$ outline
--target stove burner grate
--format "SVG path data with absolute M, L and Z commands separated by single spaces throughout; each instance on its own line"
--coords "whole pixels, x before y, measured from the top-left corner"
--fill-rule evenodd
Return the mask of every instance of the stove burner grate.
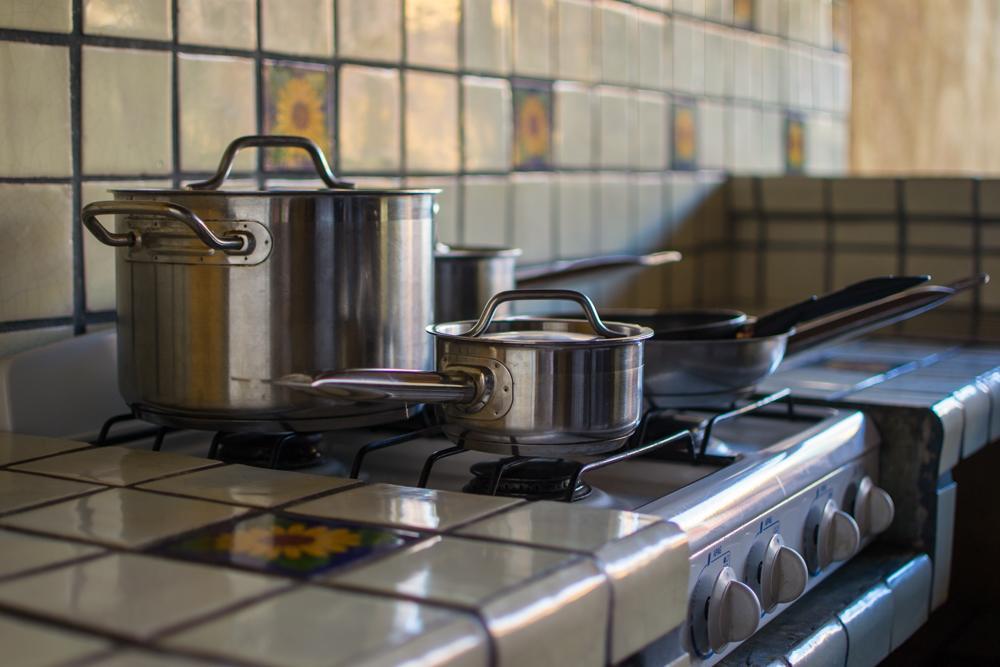
M 213 439 L 208 458 L 216 459 L 227 463 L 236 463 L 258 467 L 290 470 L 306 468 L 322 464 L 325 460 L 319 446 L 324 438 L 321 433 L 287 433 L 281 434 L 246 432 L 217 432 Z
M 471 466 L 472 479 L 463 487 L 463 491 L 483 495 L 496 495 L 534 500 L 562 500 L 568 498 L 572 487 L 571 501 L 582 500 L 591 494 L 592 488 L 575 474 L 579 464 L 561 459 L 511 457 L 497 461 L 486 461 L 477 463 Z

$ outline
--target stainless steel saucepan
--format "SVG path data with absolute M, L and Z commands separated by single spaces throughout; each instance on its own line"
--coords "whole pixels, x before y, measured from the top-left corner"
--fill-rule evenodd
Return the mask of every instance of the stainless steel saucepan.
M 571 290 L 517 290 L 499 293 L 489 300 L 478 321 L 461 321 L 432 325 L 427 330 L 435 339 L 438 363 L 436 372 L 376 369 L 361 369 L 282 377 L 276 384 L 345 402 L 365 401 L 443 404 L 445 435 L 466 448 L 505 454 L 536 455 L 592 454 L 618 449 L 637 428 L 641 411 L 643 360 L 643 341 L 653 335 L 652 330 L 638 325 L 602 321 L 589 297 Z M 494 319 L 497 308 L 506 301 L 561 299 L 574 301 L 583 308 L 586 320 L 528 317 Z
M 656 266 L 679 261 L 682 255 L 674 250 L 642 255 L 611 255 L 559 261 L 529 266 L 516 266 L 522 250 L 515 248 L 478 247 L 462 247 L 437 244 L 435 256 L 435 309 L 437 321 L 452 321 L 476 318 L 493 295 L 505 291 L 527 287 L 555 278 L 581 275 L 618 268 Z

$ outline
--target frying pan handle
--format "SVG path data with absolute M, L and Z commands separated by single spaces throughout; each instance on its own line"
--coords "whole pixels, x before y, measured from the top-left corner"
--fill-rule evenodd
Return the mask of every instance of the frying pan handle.
M 99 222 L 98 216 L 115 214 L 126 215 L 140 215 L 160 217 L 175 220 L 184 224 L 210 248 L 233 254 L 250 254 L 254 247 L 254 238 L 248 234 L 234 233 L 230 236 L 218 237 L 197 214 L 183 206 L 164 201 L 99 201 L 86 205 L 81 213 L 82 222 L 97 239 L 108 246 L 123 247 L 134 246 L 137 242 L 136 235 L 132 232 L 119 233 L 111 232 Z
M 497 309 L 502 303 L 514 301 L 537 300 L 564 300 L 573 301 L 581 306 L 588 321 L 595 332 L 606 338 L 616 338 L 627 337 L 628 334 L 614 331 L 605 325 L 590 298 L 581 292 L 570 290 L 543 289 L 533 290 L 508 290 L 494 295 L 486 305 L 481 316 L 474 326 L 463 335 L 477 337 L 483 334 L 492 322 Z
M 237 153 L 242 149 L 251 147 L 290 148 L 301 148 L 308 153 L 319 176 L 329 188 L 353 188 L 354 184 L 338 179 L 334 174 L 324 154 L 317 144 L 307 137 L 287 135 L 250 135 L 237 138 L 229 144 L 223 154 L 215 174 L 207 180 L 189 184 L 187 188 L 191 190 L 218 190 L 230 173 Z

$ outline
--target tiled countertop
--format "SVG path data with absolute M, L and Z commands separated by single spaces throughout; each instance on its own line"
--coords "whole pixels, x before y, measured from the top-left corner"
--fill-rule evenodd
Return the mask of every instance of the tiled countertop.
M 598 665 L 622 660 L 675 628 L 685 616 L 688 550 L 685 536 L 672 524 L 636 513 L 427 490 L 234 465 L 188 456 L 0 433 L 0 662 L 31 667 L 61 665 L 390 665 L 413 659 L 423 664 L 486 665 Z

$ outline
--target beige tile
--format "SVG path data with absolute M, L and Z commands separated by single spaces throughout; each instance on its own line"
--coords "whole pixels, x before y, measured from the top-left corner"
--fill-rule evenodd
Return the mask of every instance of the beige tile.
M 401 55 L 401 0 L 337 0 L 337 49 L 341 56 L 389 62 L 399 62 Z
M 551 176 L 544 174 L 517 174 L 511 178 L 512 193 L 514 246 L 522 248 L 523 253 L 519 261 L 529 264 L 554 259 L 552 220 L 552 201 L 554 197 Z
M 458 171 L 460 162 L 458 139 L 458 81 L 456 77 L 440 74 L 412 71 L 405 73 L 406 107 L 406 169 L 414 171 L 447 172 Z
M 13 469 L 117 486 L 123 486 L 151 480 L 177 473 L 217 465 L 217 461 L 184 455 L 135 449 L 124 447 L 113 446 L 109 447 L 91 447 L 85 450 L 19 465 Z
M 7 465 L 19 462 L 71 451 L 89 448 L 88 444 L 84 442 L 38 436 L 26 435 L 0 431 L 0 465 Z
M 907 244 L 911 250 L 915 247 L 920 246 L 936 248 L 949 248 L 973 252 L 973 223 L 952 222 L 944 223 L 922 222 L 911 221 L 906 225 Z
M 838 178 L 831 182 L 831 194 L 833 210 L 838 213 L 890 213 L 896 210 L 897 204 L 897 187 L 894 179 L 871 178 Z
M 506 171 L 510 169 L 512 114 L 510 85 L 507 80 L 467 76 L 462 79 L 464 102 L 464 143 L 465 147 L 464 166 L 467 171 Z
M 241 135 L 254 134 L 256 129 L 256 76 L 254 60 L 216 56 L 201 56 L 182 54 L 178 59 L 181 146 L 180 157 L 181 169 L 188 171 L 214 171 L 225 148 L 233 138 Z M 235 161 L 235 170 L 252 170 L 255 165 L 255 151 L 243 151 Z M 226 90 L 226 95 L 219 95 L 218 90 Z
M 569 258 L 586 256 L 593 249 L 595 236 L 593 214 L 593 179 L 590 175 L 564 174 L 559 176 L 558 187 L 558 249 L 561 256 Z
M 463 38 L 465 69 L 506 75 L 510 70 L 511 56 L 511 13 L 510 0 L 463 0 L 462 7 Z
M 666 95 L 649 92 L 641 92 L 636 95 L 638 142 L 638 147 L 635 158 L 636 164 L 640 169 L 661 171 L 667 168 L 669 159 L 668 142 L 668 103 Z
M 87 46 L 83 48 L 82 151 L 83 172 L 87 174 L 144 174 L 167 173 L 171 168 L 171 55 L 165 52 L 141 51 Z
M 101 486 L 10 471 L 0 471 L 0 513 L 8 513 L 53 501 L 68 498 L 104 488 Z
M 441 192 L 434 198 L 438 208 L 434 217 L 434 222 L 437 240 L 447 244 L 456 244 L 460 242 L 461 234 L 459 226 L 459 209 L 460 197 L 458 180 L 454 178 L 429 177 L 406 178 L 406 187 L 441 189 Z
M 70 226 L 73 222 L 70 186 L 50 184 L 0 184 L 0 231 L 6 240 L 0 249 L 0 321 L 48 317 L 69 316 L 72 312 L 72 243 Z
M 664 179 L 659 175 L 642 175 L 636 179 L 635 185 L 636 197 L 636 214 L 638 251 L 649 252 L 665 249 L 668 245 L 666 236 L 669 226 L 669 215 L 668 204 L 665 198 L 665 186 Z
M 190 621 L 260 595 L 277 590 L 284 584 L 283 580 L 222 568 L 210 567 L 135 554 L 111 554 L 101 558 L 22 578 L 0 585 L 0 601 L 5 605 L 135 639 L 146 639 L 177 624 Z
M 810 241 L 820 243 L 826 240 L 827 232 L 825 222 L 817 220 L 801 220 L 797 221 L 769 220 L 765 226 L 766 236 L 770 241 Z
M 629 188 L 629 179 L 623 175 L 608 174 L 601 176 L 598 184 L 600 199 L 599 214 L 597 218 L 598 248 L 599 252 L 613 254 L 629 251 L 629 244 L 634 241 L 633 220 L 629 206 L 630 193 Z
M 408 601 L 396 600 L 351 592 L 305 587 L 276 596 L 219 619 L 182 632 L 164 640 L 169 646 L 206 653 L 226 659 L 240 659 L 259 664 L 282 666 L 292 664 L 307 667 L 337 664 L 394 664 L 379 660 L 379 656 L 397 651 L 400 658 L 415 664 L 438 664 L 433 653 L 448 655 L 448 664 L 472 665 L 488 663 L 487 641 L 482 630 L 472 617 Z
M 508 212 L 509 201 L 508 197 L 509 187 L 506 179 L 489 177 L 466 177 L 463 181 L 463 243 L 469 245 L 481 245 L 504 246 L 511 244 L 511 239 L 508 233 Z
M 103 649 L 110 648 L 110 642 L 104 639 L 81 633 L 60 629 L 34 622 L 5 615 L 0 615 L 0 646 L 4 647 L 4 663 L 21 667 L 49 667 L 73 662 Z
M 179 42 L 183 43 L 251 50 L 255 48 L 257 40 L 256 27 L 256 4 L 254 0 L 177 0 Z
M 287 508 L 289 512 L 319 517 L 384 525 L 410 529 L 443 531 L 485 515 L 518 504 L 516 500 L 382 484 L 372 484 L 326 496 Z
M 995 217 L 1000 215 L 1000 179 L 982 179 L 980 182 L 980 197 L 979 202 L 980 210 L 982 215 Z
M 607 86 L 601 86 L 594 89 L 598 101 L 599 129 L 599 163 L 602 168 L 626 168 L 630 162 L 630 144 L 632 112 L 631 97 L 627 89 Z
M 768 210 L 784 212 L 823 212 L 823 181 L 819 179 L 812 179 L 804 177 L 779 177 L 762 179 L 762 191 L 764 207 Z
M 973 271 L 973 261 L 971 256 L 959 253 L 952 256 L 945 256 L 934 254 L 923 254 L 911 251 L 905 257 L 905 273 L 910 274 L 927 274 L 931 275 L 935 284 L 946 284 L 971 275 Z M 970 292 L 955 296 L 947 306 L 954 307 L 971 304 L 972 296 Z M 991 288 L 987 287 L 985 292 L 992 292 Z
M 458 65 L 458 33 L 460 0 L 405 0 L 405 24 L 407 41 L 406 58 L 410 64 L 452 69 L 456 69 Z
M 94 661 L 86 662 L 87 667 L 218 667 L 215 661 L 209 662 L 184 656 L 159 652 L 155 653 L 133 649 L 123 649 L 102 656 Z
M 937 213 L 970 214 L 973 206 L 973 180 L 968 178 L 909 178 L 904 181 L 904 204 L 908 213 Z
M 833 288 L 839 288 L 864 279 L 879 275 L 888 275 L 898 273 L 896 252 L 876 253 L 862 253 L 846 252 L 842 250 L 836 253 L 833 260 Z
M 172 36 L 171 0 L 131 0 L 127 3 L 116 0 L 85 0 L 83 7 L 84 33 L 156 40 L 170 40 Z
M 604 664 L 609 600 L 605 579 L 589 561 L 572 561 L 566 554 L 513 545 L 451 537 L 431 539 L 331 579 L 329 583 L 477 609 L 494 639 L 499 665 L 538 664 Z M 571 643 L 546 641 L 571 631 L 576 639 Z
M 47 567 L 58 563 L 77 559 L 101 553 L 101 549 L 97 547 L 10 531 L 2 530 L 0 534 L 0 550 L 3 554 L 0 564 L 0 577 L 6 577 L 36 569 Z
M 400 162 L 400 82 L 397 70 L 356 66 L 344 66 L 340 69 L 339 113 L 340 161 L 342 169 L 364 171 L 398 169 Z
M 548 77 L 552 71 L 551 37 L 554 6 L 553 0 L 512 0 L 513 18 L 513 69 L 516 74 L 531 76 Z
M 600 78 L 601 82 L 628 85 L 631 81 L 631 69 L 634 65 L 629 61 L 633 46 L 636 42 L 636 27 L 633 9 L 622 3 L 601 0 L 595 4 L 595 30 L 599 47 Z
M 116 306 L 115 260 L 116 249 L 100 242 L 85 228 L 82 232 L 84 251 L 84 274 L 87 308 L 88 312 L 114 310 Z M 172 183 L 168 180 L 148 181 L 91 181 L 82 183 L 82 198 L 85 205 L 96 201 L 115 199 L 110 190 L 119 189 L 144 188 L 170 188 Z M 112 224 L 111 217 L 102 220 L 107 224 Z
M 573 506 L 563 503 L 542 501 L 528 504 L 476 522 L 459 530 L 462 535 L 489 538 L 505 542 L 585 553 L 593 557 L 607 575 L 613 589 L 615 604 L 611 621 L 611 661 L 617 663 L 662 636 L 684 621 L 686 613 L 688 558 L 689 553 L 686 536 L 676 526 L 662 522 L 659 518 L 627 512 Z M 642 559 L 635 558 L 638 553 L 644 554 Z
M 814 251 L 786 251 L 770 250 L 767 254 L 766 265 L 765 298 L 768 304 L 777 305 L 787 304 L 823 292 L 824 253 Z
M 72 0 L 36 0 L 32 2 L 14 0 L 0 3 L 0 27 L 17 29 L 69 33 L 72 29 Z
M 222 502 L 256 507 L 269 508 L 301 498 L 346 487 L 358 483 L 353 480 L 281 470 L 273 470 L 242 465 L 226 465 L 167 478 L 144 484 L 138 487 L 145 490 L 164 492 Z
M 266 51 L 318 57 L 330 57 L 334 51 L 334 19 L 333 0 L 263 0 L 261 4 L 261 48 Z
M 645 88 L 664 89 L 667 85 L 666 68 L 670 66 L 670 62 L 665 60 L 666 32 L 668 24 L 667 18 L 660 13 L 639 10 L 636 14 L 638 20 L 637 39 L 638 46 L 637 77 L 638 84 Z
M 592 53 L 593 35 L 593 7 L 591 2 L 580 0 L 558 0 L 556 9 L 559 33 L 557 59 L 557 70 L 560 78 L 582 81 L 590 81 L 593 77 Z
M 871 245 L 890 247 L 894 249 L 898 242 L 899 229 L 897 223 L 878 220 L 859 220 L 850 222 L 838 221 L 834 223 L 834 239 L 836 243 L 861 243 Z
M 63 326 L 61 327 L 50 327 L 0 333 L 0 357 L 11 355 L 73 336 L 73 330 L 71 326 Z
M 12 515 L 1 520 L 4 525 L 41 531 L 49 534 L 124 548 L 135 548 L 213 523 L 233 518 L 245 513 L 246 509 L 198 500 L 181 498 L 129 489 L 114 488 L 72 500 Z
M 586 86 L 565 82 L 557 82 L 553 87 L 555 121 L 554 125 L 553 150 L 555 165 L 562 167 L 590 167 L 593 162 L 593 103 L 590 91 Z
M 69 69 L 69 52 L 68 48 L 12 42 L 0 42 L 0 70 L 4 73 L 0 83 L 0 99 L 4 99 L 4 121 L 0 126 L 0 176 L 30 177 L 35 176 L 69 176 L 72 170 L 70 150 Z M 5 12 L 0 7 L 0 16 Z

